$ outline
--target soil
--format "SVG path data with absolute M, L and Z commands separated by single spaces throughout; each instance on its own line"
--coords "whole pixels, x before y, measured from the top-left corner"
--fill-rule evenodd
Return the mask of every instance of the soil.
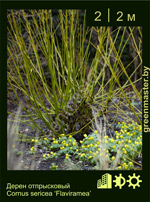
M 93 166 L 86 162 L 79 163 L 77 159 L 73 156 L 72 155 L 70 165 L 69 165 L 64 161 L 65 157 L 64 155 L 59 156 L 57 159 L 53 160 L 44 160 L 40 157 L 45 153 L 45 150 L 39 147 L 37 150 L 36 155 L 32 155 L 27 152 L 31 149 L 31 144 L 27 142 L 21 141 L 17 141 L 17 143 L 15 143 L 15 152 L 13 152 L 13 156 L 8 157 L 8 161 L 10 161 L 8 170 L 9 169 L 30 170 L 49 170 L 52 163 L 56 163 L 57 166 L 58 164 L 58 169 L 61 170 L 92 170 Z M 107 126 L 107 130 L 106 132 L 108 136 L 112 136 L 113 138 L 114 132 L 114 131 L 118 130 L 116 127 L 117 123 L 123 121 L 122 116 L 113 112 L 112 102 L 109 103 L 110 107 L 110 111 L 106 114 L 106 117 L 108 122 Z M 31 138 L 37 136 L 42 135 L 41 133 L 28 126 L 23 123 L 19 123 L 19 129 L 18 133 Z M 12 91 L 8 96 L 8 100 L 7 109 L 10 112 L 17 112 L 18 108 L 18 107 L 14 102 L 12 99 L 13 97 L 15 100 L 15 96 Z M 137 121 L 135 117 L 127 107 L 123 106 L 122 105 L 122 110 L 128 114 L 133 120 Z M 48 134 L 51 139 L 53 137 L 51 131 L 45 127 L 43 127 L 43 130 L 45 130 L 45 134 Z M 26 104 L 24 98 L 24 96 L 18 91 L 17 93 L 21 100 L 25 107 Z M 141 110 L 142 106 L 140 101 L 138 99 L 133 101 L 138 104 L 136 105 L 137 109 Z M 118 100 L 117 98 L 112 101 L 117 104 Z M 37 123 L 40 124 L 42 123 L 41 120 L 37 120 Z M 26 113 L 22 111 L 18 112 L 23 115 Z M 141 163 L 142 159 L 138 159 L 138 162 Z M 10 118 L 9 114 L 8 116 L 8 120 Z M 17 123 L 16 126 L 18 125 Z

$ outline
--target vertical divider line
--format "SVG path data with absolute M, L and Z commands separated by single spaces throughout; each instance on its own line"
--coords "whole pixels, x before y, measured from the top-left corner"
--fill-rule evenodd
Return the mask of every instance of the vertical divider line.
M 108 8 L 108 22 L 110 22 L 110 8 Z

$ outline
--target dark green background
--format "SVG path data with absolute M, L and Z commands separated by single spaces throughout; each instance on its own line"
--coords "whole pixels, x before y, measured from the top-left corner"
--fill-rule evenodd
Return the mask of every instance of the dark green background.
M 97 180 L 101 178 L 101 176 L 107 172 L 103 171 L 7 171 L 7 83 L 7 72 L 6 74 L 7 66 L 7 19 L 6 13 L 7 9 L 41 9 L 45 8 L 64 9 L 87 9 L 87 22 L 89 26 L 130 26 L 143 26 L 143 65 L 150 67 L 150 42 L 149 38 L 150 34 L 150 2 L 146 1 L 130 1 L 123 2 L 113 1 L 109 2 L 97 1 L 76 2 L 72 1 L 61 2 L 39 1 L 28 2 L 20 1 L 4 1 L 0 3 L 0 164 L 1 162 L 0 171 L 0 194 L 2 202 L 9 201 L 76 201 L 97 202 L 95 201 L 120 202 L 122 201 L 127 202 L 133 201 L 140 202 L 149 202 L 149 189 L 150 191 L 149 183 L 150 179 L 149 172 L 150 167 L 149 166 L 150 152 L 149 145 L 150 133 L 143 133 L 143 171 L 110 171 L 109 173 L 113 175 L 113 179 L 121 173 L 127 180 L 129 175 L 133 176 L 133 172 L 141 176 L 142 181 L 140 188 L 133 189 L 128 187 L 127 183 L 121 190 L 117 187 L 110 190 L 97 190 L 96 186 L 97 184 Z M 64 197 L 58 198 L 50 197 L 6 197 L 6 187 L 7 183 L 18 184 L 62 184 L 71 183 L 71 191 L 91 191 L 91 197 Z M 136 22 L 127 22 L 126 20 L 117 23 L 115 20 L 115 15 L 118 10 L 123 11 L 125 15 L 128 13 L 136 13 Z M 101 23 L 99 22 L 94 24 L 94 17 L 93 13 L 98 9 L 102 12 L 104 21 Z M 111 8 L 111 23 L 108 24 L 106 20 L 106 14 L 107 8 Z M 48 192 L 52 190 L 44 190 Z

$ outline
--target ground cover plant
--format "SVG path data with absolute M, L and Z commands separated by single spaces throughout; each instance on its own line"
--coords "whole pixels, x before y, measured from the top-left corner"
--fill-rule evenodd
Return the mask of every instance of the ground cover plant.
M 37 162 L 36 157 L 40 165 L 20 167 L 20 169 L 44 169 L 40 164 L 47 165 L 46 169 L 54 170 L 65 169 L 142 169 L 142 137 L 141 118 L 142 114 L 141 109 L 142 94 L 141 81 L 142 75 L 141 71 L 142 65 L 142 31 L 140 27 L 86 27 L 86 11 L 72 10 L 61 10 L 57 11 L 47 10 L 8 10 L 8 57 L 7 61 L 8 67 L 8 122 L 10 125 L 8 132 L 8 154 L 13 149 L 19 161 L 29 164 L 28 161 Z M 12 149 L 9 141 L 12 141 L 12 130 L 15 137 Z M 11 164 L 7 169 L 15 169 Z

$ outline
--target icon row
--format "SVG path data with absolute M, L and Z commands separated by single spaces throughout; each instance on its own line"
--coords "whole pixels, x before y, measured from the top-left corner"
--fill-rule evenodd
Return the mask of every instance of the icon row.
M 134 176 L 128 175 L 128 177 L 129 177 L 127 181 L 126 179 L 121 175 L 123 174 L 119 174 L 119 176 L 115 176 L 115 178 L 117 179 L 113 180 L 113 183 L 115 183 L 115 187 L 119 187 L 119 189 L 123 189 L 122 188 L 126 183 L 127 182 L 128 182 L 128 187 L 131 187 L 132 186 L 134 190 L 136 187 L 140 187 L 140 182 L 141 182 L 143 181 L 139 179 L 140 177 L 140 175 L 136 176 L 134 172 L 133 175 Z M 111 176 L 109 173 L 105 173 L 107 174 L 102 175 L 102 179 L 99 179 L 97 182 L 97 189 L 112 189 L 112 174 Z

